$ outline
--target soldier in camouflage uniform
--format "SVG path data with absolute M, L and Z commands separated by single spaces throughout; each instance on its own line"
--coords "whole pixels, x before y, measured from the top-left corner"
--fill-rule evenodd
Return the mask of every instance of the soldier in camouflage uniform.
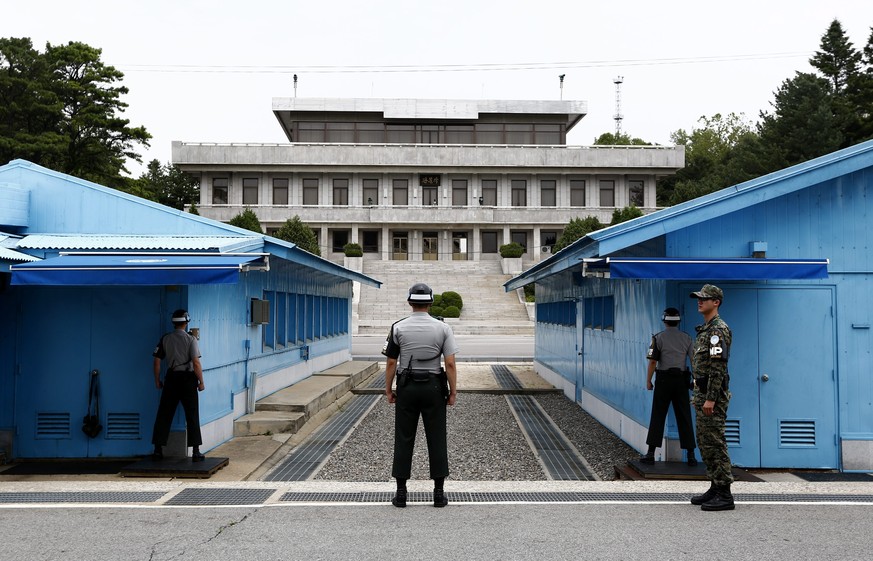
M 691 503 L 706 511 L 733 510 L 735 506 L 730 489 L 733 479 L 725 435 L 725 423 L 730 399 L 728 365 L 732 335 L 729 327 L 721 318 L 718 313 L 723 300 L 723 291 L 717 286 L 705 284 L 700 291 L 691 293 L 689 297 L 697 299 L 699 312 L 703 315 L 706 324 L 696 327 L 697 333 L 692 360 L 692 369 L 694 380 L 693 404 L 696 412 L 696 430 L 698 446 L 711 484 L 710 489 L 703 494 L 692 497 Z

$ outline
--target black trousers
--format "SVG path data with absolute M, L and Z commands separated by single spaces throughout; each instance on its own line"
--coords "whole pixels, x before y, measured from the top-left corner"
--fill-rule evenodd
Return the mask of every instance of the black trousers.
M 651 416 L 646 444 L 650 446 L 661 446 L 667 414 L 671 403 L 675 415 L 682 449 L 691 450 L 695 449 L 695 440 L 691 416 L 688 381 L 688 373 L 671 373 L 659 371 L 656 375 Z
M 434 479 L 449 476 L 448 464 L 446 420 L 446 404 L 439 379 L 432 375 L 427 381 L 417 382 L 410 380 L 402 387 L 397 388 L 397 397 L 395 405 L 395 437 L 392 476 L 401 479 L 409 479 L 411 475 L 413 453 L 419 417 L 422 419 L 427 442 L 430 467 L 430 477 Z
M 165 379 L 153 431 L 152 443 L 157 446 L 165 446 L 168 439 L 172 421 L 179 403 L 183 405 L 187 428 L 187 447 L 198 446 L 202 444 L 199 415 L 198 381 L 195 372 L 168 372 Z

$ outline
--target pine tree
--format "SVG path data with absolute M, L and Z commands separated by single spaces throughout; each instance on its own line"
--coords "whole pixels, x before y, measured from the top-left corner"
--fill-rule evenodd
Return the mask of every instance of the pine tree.
M 299 216 L 296 215 L 292 218 L 287 220 L 274 236 L 278 238 L 295 244 L 302 249 L 317 256 L 321 255 L 317 237 L 311 228 L 300 220 Z

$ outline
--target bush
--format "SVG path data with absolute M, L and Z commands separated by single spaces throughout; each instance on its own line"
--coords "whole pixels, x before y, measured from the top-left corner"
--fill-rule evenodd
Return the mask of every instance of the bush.
M 525 285 L 523 288 L 526 303 L 527 302 L 535 302 L 535 283 L 530 283 L 532 284 Z
M 258 233 L 263 233 L 260 222 L 256 214 L 250 208 L 246 207 L 244 211 L 233 217 L 228 223 L 231 225 Z
M 438 306 L 432 305 L 429 311 L 430 315 L 435 316 L 433 317 L 439 316 L 443 316 L 444 314 L 444 309 L 440 306 Z
M 346 257 L 363 257 L 363 252 L 362 247 L 357 243 L 352 242 L 347 244 L 343 246 L 343 250 Z
M 506 258 L 516 258 L 520 257 L 524 254 L 525 248 L 520 244 L 516 242 L 511 242 L 511 243 L 500 246 L 499 250 L 501 257 Z
M 452 291 L 448 291 L 441 294 L 441 305 L 446 308 L 449 307 L 457 307 L 459 310 L 463 308 L 463 303 L 462 298 L 459 293 Z M 456 315 L 451 317 L 457 317 Z
M 441 294 L 434 294 L 434 301 L 432 306 L 435 307 L 443 307 L 442 296 Z
M 449 306 L 445 308 L 444 307 L 442 316 L 448 318 L 458 318 L 461 312 L 459 308 L 455 306 Z

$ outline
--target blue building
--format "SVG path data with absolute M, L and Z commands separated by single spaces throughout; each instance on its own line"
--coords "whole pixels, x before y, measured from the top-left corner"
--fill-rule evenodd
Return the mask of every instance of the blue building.
M 652 334 L 663 328 L 658 316 L 666 306 L 675 306 L 682 312 L 681 328 L 693 335 L 695 324 L 703 323 L 689 294 L 707 281 L 724 288 L 725 300 L 719 311 L 734 331 L 730 362 L 732 400 L 726 424 L 731 458 L 737 466 L 873 470 L 873 339 L 871 335 L 873 271 L 873 145 L 871 141 L 618 225 L 594 232 L 507 282 L 507 291 L 535 282 L 537 297 L 535 364 L 539 372 L 631 445 L 643 451 L 652 398 L 645 386 L 646 350 Z M 681 453 L 672 416 L 665 446 L 667 459 L 678 459 Z
M 18 160 L 0 167 L 0 318 L 0 447 L 15 458 L 122 457 L 146 454 L 151 450 L 151 431 L 159 397 L 152 377 L 151 353 L 161 334 L 172 329 L 169 319 L 173 309 L 188 308 L 192 319 L 189 329 L 199 332 L 206 389 L 199 397 L 205 451 L 233 437 L 233 420 L 245 414 L 247 399 L 265 396 L 320 371 L 350 359 L 352 283 L 379 287 L 379 282 L 308 253 L 290 243 L 180 211 Z M 80 429 L 88 408 L 89 382 L 94 371 L 99 381 L 99 417 L 104 430 L 92 439 Z M 184 441 L 184 420 L 179 410 L 171 443 Z M 254 385 L 257 395 L 247 393 Z

